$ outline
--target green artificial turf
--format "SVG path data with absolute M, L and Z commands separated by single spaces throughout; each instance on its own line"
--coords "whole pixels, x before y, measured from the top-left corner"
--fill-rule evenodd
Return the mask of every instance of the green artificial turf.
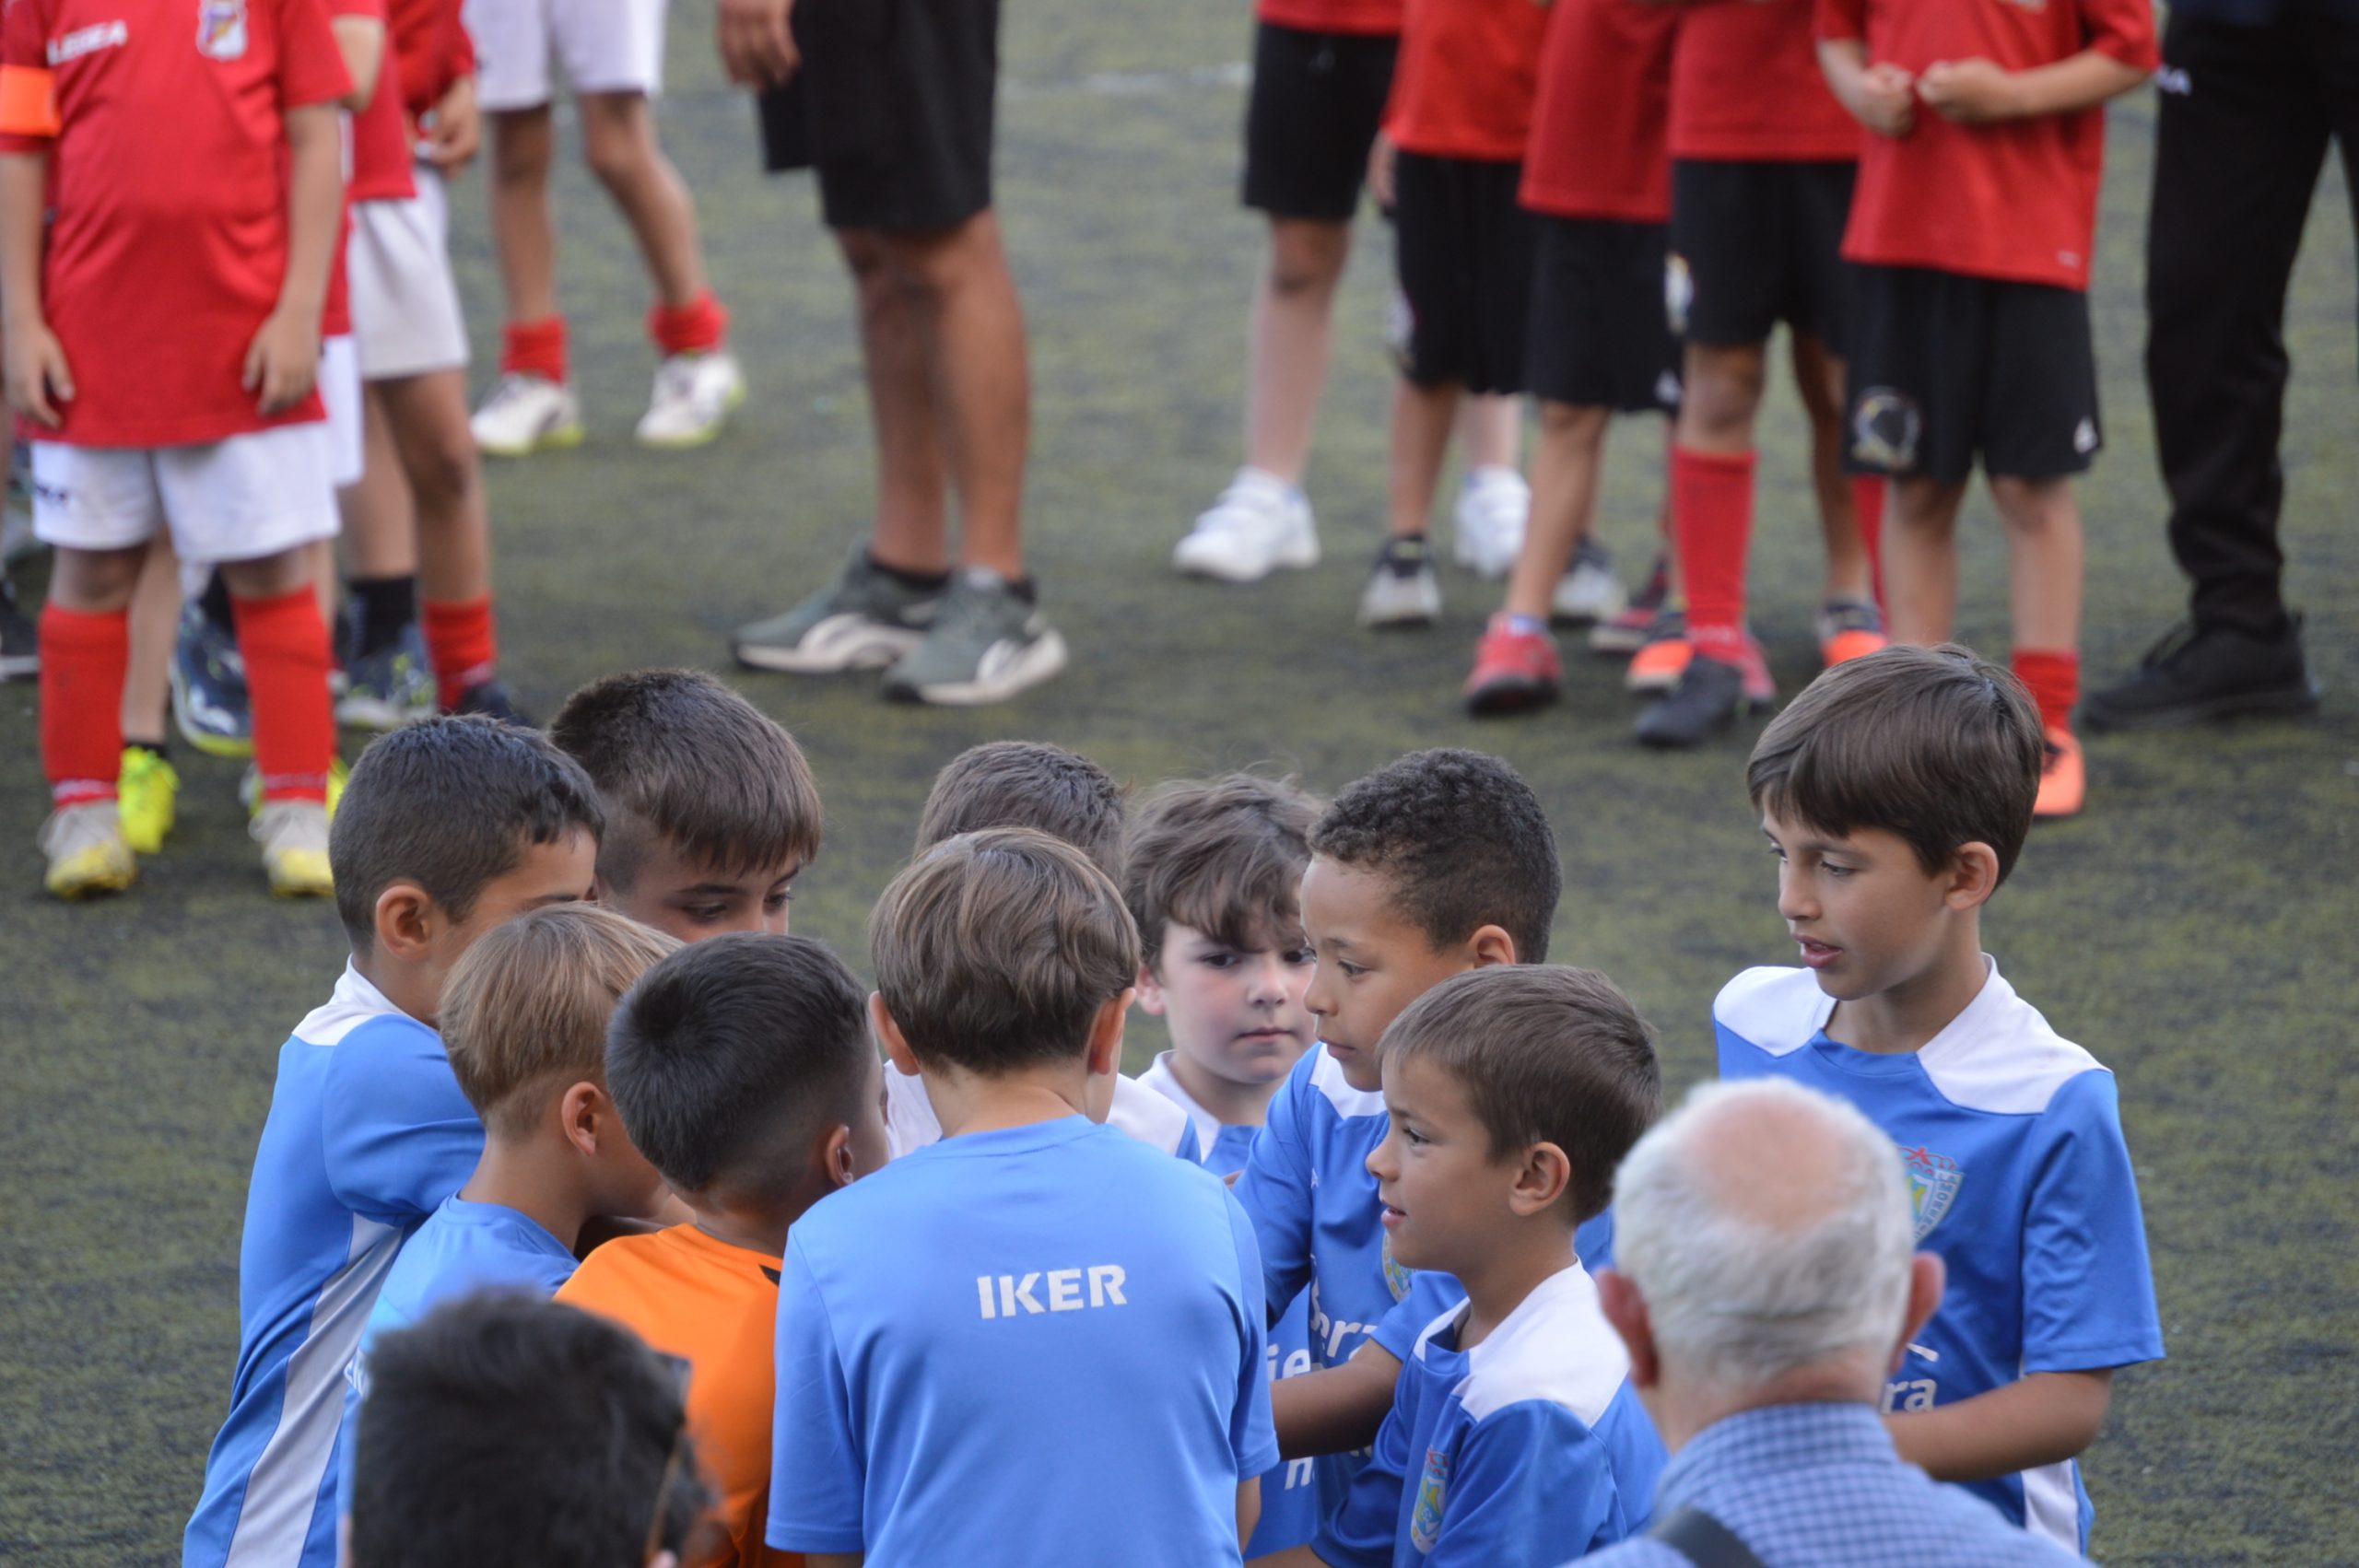
M 1134 783 L 1262 762 L 1330 791 L 1402 750 L 1446 743 L 1496 750 L 1526 772 L 1557 825 L 1567 877 L 1552 956 L 1608 970 L 1655 1021 L 1675 1083 L 1710 1071 L 1709 1000 L 1739 967 L 1790 958 L 1741 783 L 1743 741 L 1671 757 L 1634 748 L 1616 667 L 1572 652 L 1565 702 L 1533 720 L 1476 724 L 1454 702 L 1494 587 L 1446 568 L 1442 628 L 1379 638 L 1354 629 L 1350 612 L 1383 514 L 1387 242 L 1381 224 L 1362 225 L 1309 486 L 1330 556 L 1318 571 L 1238 590 L 1174 579 L 1168 547 L 1237 464 L 1244 328 L 1260 235 L 1236 203 L 1247 10 L 1124 0 L 1011 0 L 1000 151 L 1002 207 L 1032 328 L 1036 423 L 1027 515 L 1045 603 L 1075 650 L 1063 680 L 1005 708 L 925 712 L 880 704 L 872 680 L 741 675 L 740 686 L 800 735 L 829 804 L 827 849 L 801 883 L 793 921 L 864 966 L 863 918 L 905 850 L 933 770 L 974 741 L 1019 734 L 1072 744 Z M 2359 577 L 2353 240 L 2339 175 L 2330 172 L 2294 289 L 2286 451 L 2290 578 L 2329 703 L 2320 720 L 2094 741 L 2088 815 L 2039 832 L 1989 920 L 1989 942 L 2020 990 L 2116 1071 L 2144 1199 L 2170 1361 L 2126 1375 L 2088 1468 L 2105 1560 L 2161 1564 L 2359 1562 L 2354 1117 L 2352 1019 L 2359 1011 Z M 31 838 L 42 810 L 33 688 L 0 690 L 0 797 L 13 802 L 0 897 L 0 1562 L 108 1565 L 172 1562 L 233 1369 L 243 1188 L 280 1041 L 332 984 L 343 954 L 329 908 L 268 901 L 233 797 L 234 766 L 182 755 L 182 825 L 129 897 L 81 909 L 45 901 Z M 710 260 L 755 394 L 732 429 L 702 452 L 652 456 L 628 439 L 647 389 L 646 288 L 624 229 L 577 166 L 562 177 L 563 282 L 592 438 L 584 450 L 489 469 L 506 673 L 541 714 L 585 678 L 637 663 L 725 664 L 728 628 L 789 603 L 831 569 L 864 516 L 873 484 L 848 290 L 806 180 L 760 177 L 750 108 L 720 80 L 701 4 L 675 15 L 665 143 L 697 192 Z M 2093 680 L 2121 671 L 2179 610 L 2141 379 L 2141 237 L 2153 101 L 2142 92 L 2117 110 L 2095 306 L 2110 443 L 2083 492 L 2091 539 L 2086 649 Z M 1789 689 L 1809 677 L 1816 551 L 1790 390 L 1766 413 L 1753 591 L 1774 665 Z M 1636 578 L 1660 488 L 1661 432 L 1637 421 L 1616 428 L 1602 530 Z M 2003 549 L 1985 498 L 1963 524 L 1964 638 L 2004 649 Z M 455 190 L 456 249 L 486 380 L 499 313 L 477 170 Z

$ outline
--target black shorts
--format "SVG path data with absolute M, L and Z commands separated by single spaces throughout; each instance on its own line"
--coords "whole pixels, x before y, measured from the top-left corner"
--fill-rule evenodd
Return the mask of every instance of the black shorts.
M 1397 296 L 1391 341 L 1402 375 L 1420 387 L 1456 382 L 1475 394 L 1522 392 L 1534 247 L 1533 216 L 1518 203 L 1520 163 L 1428 157 L 1403 151 L 1395 158 Z
M 1539 215 L 1532 220 L 1538 231 L 1526 363 L 1528 388 L 1539 399 L 1581 407 L 1604 407 L 1625 413 L 1677 410 L 1680 394 L 1680 347 L 1669 326 L 1664 297 L 1669 228 L 1661 224 Z
M 1839 254 L 1857 170 L 1852 162 L 1730 162 L 1675 159 L 1672 168 L 1673 208 L 1669 292 L 1673 328 L 1694 344 L 1728 348 L 1766 341 L 1778 322 L 1817 336 L 1839 356 L 1848 336 L 1849 269 Z
M 1398 47 L 1397 37 L 1316 33 L 1261 21 L 1256 28 L 1254 67 L 1247 111 L 1243 205 L 1278 217 L 1348 222 L 1357 208 L 1372 144 L 1389 97 Z
M 757 99 L 766 168 L 771 170 L 816 169 L 825 222 L 833 229 L 932 230 L 953 228 L 989 208 L 997 75 L 999 0 L 796 0 L 792 25 L 803 64 L 786 87 L 766 90 Z
M 2071 288 L 1970 276 L 1926 269 L 1860 265 L 1858 329 L 1848 368 L 1847 460 L 1854 470 L 1960 484 L 1969 477 L 1978 456 L 1986 474 L 2040 481 L 2084 472 L 2102 443 L 2090 320 L 2085 294 Z

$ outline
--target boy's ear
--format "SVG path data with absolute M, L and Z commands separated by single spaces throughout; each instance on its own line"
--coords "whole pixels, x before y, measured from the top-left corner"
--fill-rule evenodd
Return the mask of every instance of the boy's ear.
M 868 1002 L 871 1026 L 892 1066 L 909 1077 L 921 1076 L 916 1057 L 878 991 L 872 993 Z
M 593 1082 L 580 1081 L 569 1085 L 558 1099 L 558 1121 L 567 1140 L 578 1153 L 593 1157 L 598 1153 L 601 1136 L 612 1138 L 619 1127 L 604 1090 Z
M 395 880 L 380 892 L 373 911 L 373 948 L 400 962 L 416 963 L 427 957 L 432 942 L 447 924 L 445 916 L 429 894 L 413 881 Z
M 1135 989 L 1128 989 L 1102 1004 L 1092 1023 L 1087 1051 L 1086 1069 L 1091 1075 L 1111 1074 L 1119 1071 L 1128 1007 L 1137 993 Z
M 1162 988 L 1151 965 L 1142 963 L 1134 988 L 1137 1005 L 1149 1015 L 1161 1016 L 1166 1012 L 1167 1002 Z
M 1479 928 L 1465 946 L 1473 968 L 1514 965 L 1520 961 L 1514 938 L 1503 928 L 1492 923 Z
M 1572 1173 L 1570 1160 L 1559 1145 L 1544 1141 L 1530 1146 L 1522 1155 L 1509 1196 L 1509 1207 L 1517 1216 L 1527 1218 L 1543 1212 L 1561 1199 L 1568 1188 Z
M 1999 857 L 1992 846 L 1978 840 L 1966 843 L 1955 852 L 1945 878 L 1943 899 L 1948 907 L 1961 913 L 1978 907 L 1991 897 L 1999 883 Z
M 858 1174 L 854 1168 L 851 1127 L 838 1123 L 827 1132 L 820 1150 L 821 1164 L 830 1187 L 839 1188 L 850 1185 Z

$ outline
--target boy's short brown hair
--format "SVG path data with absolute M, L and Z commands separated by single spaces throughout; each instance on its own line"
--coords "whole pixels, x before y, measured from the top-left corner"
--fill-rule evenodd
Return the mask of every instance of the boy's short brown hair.
M 1651 1031 L 1625 996 L 1601 972 L 1562 965 L 1496 965 L 1459 974 L 1426 992 L 1397 1017 L 1379 1042 L 1379 1055 L 1388 1063 L 1414 1056 L 1430 1061 L 1461 1085 L 1487 1133 L 1493 1158 L 1506 1157 L 1544 1141 L 1563 1149 L 1572 1165 L 1569 1194 L 1577 1224 L 1602 1212 L 1611 1202 L 1614 1172 L 1636 1141 L 1663 1113 L 1661 1077 Z
M 548 1093 L 576 1082 L 604 1083 L 604 1053 L 609 1024 L 618 1000 L 645 972 L 681 943 L 616 912 L 587 903 L 536 909 L 491 930 L 476 942 L 454 966 L 442 994 L 439 1022 L 453 1073 L 490 1133 L 522 1135 L 543 1110 Z
M 1277 780 L 1235 772 L 1215 781 L 1168 783 L 1148 799 L 1125 843 L 1123 893 L 1139 933 L 1144 965 L 1151 970 L 1158 964 L 1168 925 L 1176 922 L 1203 932 L 1232 950 L 1253 951 L 1303 944 L 1297 887 L 1310 853 L 1307 838 L 1321 806 L 1291 779 Z
M 1313 854 L 1356 869 L 1373 871 L 1390 882 L 1402 919 L 1419 929 L 1437 951 L 1467 940 L 1486 925 L 1497 925 L 1512 938 L 1519 963 L 1543 962 L 1563 879 L 1554 834 L 1535 793 L 1511 766 L 1496 756 L 1463 749 L 1438 748 L 1406 755 L 1346 787 L 1319 820 L 1309 838 Z
M 1121 883 L 1126 809 L 1123 788 L 1102 767 L 1086 756 L 1051 743 L 1014 740 L 991 742 L 969 748 L 943 767 L 931 788 L 921 814 L 915 848 L 917 853 L 958 834 L 1000 827 L 1030 827 L 1081 849 L 1113 882 Z
M 988 1076 L 1080 1056 L 1097 1011 L 1133 985 L 1139 964 L 1138 936 L 1113 881 L 1077 848 L 1031 828 L 1001 828 L 959 835 L 926 849 L 888 886 L 871 917 L 870 936 L 878 992 L 913 1054 Z
M 1895 645 L 1822 672 L 1765 730 L 1749 760 L 1745 780 L 1754 807 L 1839 837 L 1867 827 L 1891 832 L 1907 843 L 1927 873 L 1939 872 L 1966 843 L 1985 842 L 1995 851 L 2001 883 L 2015 864 L 2030 828 L 2044 759 L 2045 735 L 2036 705 L 2016 676 L 1960 645 L 1931 647 Z
M 720 680 L 694 669 L 648 669 L 609 675 L 584 685 L 569 697 L 548 727 L 555 745 L 580 763 L 597 787 L 610 818 L 598 852 L 598 874 L 619 891 L 631 889 L 653 839 L 667 842 L 685 857 L 730 876 L 748 875 L 788 864 L 805 865 L 819 853 L 822 833 L 821 804 L 807 761 L 787 731 Z

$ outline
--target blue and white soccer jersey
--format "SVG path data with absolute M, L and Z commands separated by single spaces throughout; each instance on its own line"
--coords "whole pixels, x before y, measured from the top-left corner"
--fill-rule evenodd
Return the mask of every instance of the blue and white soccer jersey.
M 1138 1081 L 1117 1074 L 1107 1124 L 1168 1153 L 1192 1163 L 1202 1163 L 1203 1153 L 1191 1119 L 1163 1096 L 1148 1089 Z M 885 1069 L 889 1156 L 897 1159 L 941 1140 L 942 1130 L 920 1076 L 905 1074 L 888 1061 Z
M 249 1188 L 240 1268 L 240 1348 L 229 1414 L 207 1459 L 203 1494 L 184 1536 L 185 1568 L 333 1568 L 336 1556 L 332 1458 L 344 1407 L 346 1369 L 404 1238 L 463 1185 L 481 1154 L 483 1129 L 452 1073 L 440 1036 L 397 1008 L 350 967 L 326 1004 L 303 1019 L 280 1052 L 276 1082 Z
M 1275 1464 L 1258 1257 L 1250 1223 L 1217 1176 L 1078 1117 L 945 1138 L 816 1203 L 789 1232 L 778 1313 L 778 1361 L 768 1543 L 783 1550 L 865 1554 L 869 1568 L 961 1568 L 1120 1562 L 1127 1568 L 1211 1568 L 1242 1562 L 1236 1535 L 1237 1487 Z
M 339 1513 L 349 1512 L 353 1488 L 349 1459 L 358 1411 L 367 1388 L 367 1363 L 370 1351 L 385 1334 L 414 1326 L 442 1303 L 484 1291 L 512 1291 L 548 1298 L 571 1277 L 577 1263 L 569 1246 L 529 1216 L 507 1205 L 466 1200 L 453 1195 L 413 1234 L 387 1274 L 347 1372 L 344 1429 L 338 1445 L 336 1492 Z
M 1761 967 L 1743 973 L 1722 990 L 1714 1010 L 1722 1077 L 1778 1074 L 1851 1101 L 1896 1141 L 1908 1171 L 1919 1245 L 1944 1258 L 1949 1281 L 1942 1302 L 1885 1390 L 1886 1411 L 1923 1410 L 1979 1395 L 2036 1373 L 2102 1370 L 2161 1358 L 2164 1352 L 2134 1175 L 2120 1129 L 2114 1077 L 2083 1048 L 2061 1038 L 1990 966 L 1984 989 L 1940 1034 L 1915 1053 L 1867 1054 L 1827 1039 L 1823 1030 L 1836 1005 L 1807 970 Z M 2092 1509 L 2076 1464 L 2067 1461 L 1968 1487 L 2035 1533 L 2084 1552 Z
M 1285 1460 L 1262 1477 L 1261 1518 L 1245 1551 L 1248 1559 L 1309 1542 L 1320 1520 L 1313 1459 Z M 1206 1169 L 1225 1178 L 1242 1171 L 1258 1127 L 1223 1124 L 1193 1098 L 1170 1071 L 1166 1051 L 1139 1075 L 1138 1082 L 1168 1099 L 1187 1114 L 1201 1145 L 1209 1151 L 1203 1162 Z M 1308 1371 L 1312 1363 L 1308 1344 L 1308 1301 L 1299 1293 L 1270 1328 L 1267 1356 L 1272 1382 Z
M 1426 1328 L 1403 1364 L 1393 1404 L 1368 1461 L 1314 1542 L 1314 1552 L 1332 1568 L 1547 1568 L 1628 1537 L 1644 1524 L 1667 1455 L 1628 1378 L 1628 1354 L 1600 1309 L 1594 1281 L 1576 1263 L 1543 1281 L 1479 1344 L 1465 1352 L 1454 1345 L 1467 1307 L 1454 1306 Z

